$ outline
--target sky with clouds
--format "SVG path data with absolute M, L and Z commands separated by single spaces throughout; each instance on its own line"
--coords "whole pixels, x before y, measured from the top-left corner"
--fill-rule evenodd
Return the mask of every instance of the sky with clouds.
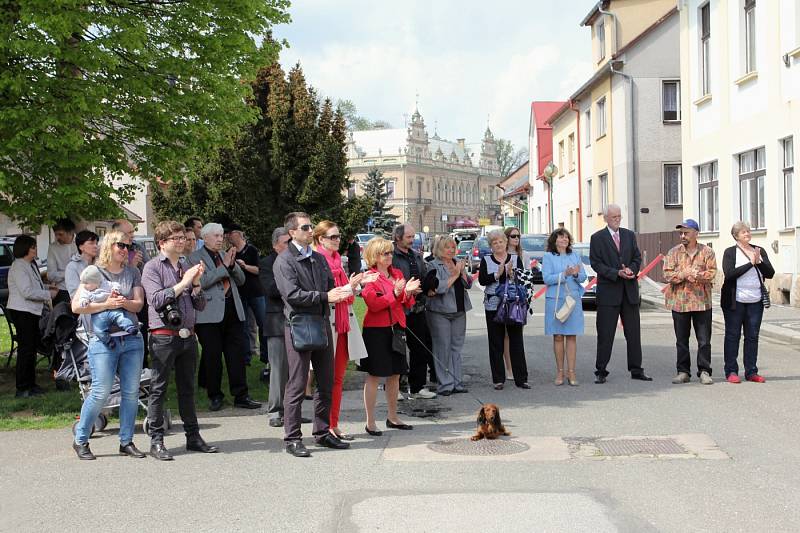
M 451 140 L 466 136 L 468 144 L 479 143 L 488 121 L 495 136 L 511 139 L 515 146 L 527 146 L 530 101 L 538 100 L 564 100 L 591 75 L 590 29 L 578 26 L 596 0 L 498 0 L 491 2 L 472 0 L 294 0 L 290 12 L 293 23 L 275 28 L 275 37 L 288 40 L 290 47 L 281 52 L 281 62 L 286 70 L 299 60 L 309 83 L 326 97 L 352 100 L 362 116 L 389 121 L 395 128 L 404 126 L 404 114 L 411 115 L 419 92 L 419 109 L 432 136 L 435 125 L 440 136 Z

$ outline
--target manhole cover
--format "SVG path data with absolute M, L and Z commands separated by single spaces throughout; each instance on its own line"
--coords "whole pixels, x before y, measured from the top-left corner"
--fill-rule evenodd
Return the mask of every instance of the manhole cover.
M 676 442 L 674 439 L 654 439 L 614 439 L 598 440 L 593 443 L 603 456 L 609 456 L 654 455 L 665 455 L 688 454 L 687 450 Z
M 524 452 L 530 449 L 528 445 L 519 441 L 495 439 L 497 440 L 486 440 L 472 441 L 468 439 L 456 439 L 439 441 L 426 445 L 431 450 L 440 453 L 455 455 L 480 456 L 498 456 L 511 455 Z

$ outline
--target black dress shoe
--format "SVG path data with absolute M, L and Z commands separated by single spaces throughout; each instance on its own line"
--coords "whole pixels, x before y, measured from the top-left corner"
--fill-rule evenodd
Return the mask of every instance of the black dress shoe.
M 403 430 L 412 430 L 414 426 L 403 423 L 398 424 L 394 423 L 387 419 L 386 422 L 386 426 L 389 428 Z
M 315 442 L 319 446 L 326 447 L 334 449 L 346 449 L 350 447 L 350 444 L 342 441 L 336 437 L 328 433 Z
M 212 398 L 210 399 L 209 410 L 212 411 L 218 411 L 222 408 L 223 402 L 223 398 Z
M 631 374 L 631 379 L 643 381 L 652 381 L 652 378 L 644 373 L 645 372 L 638 372 L 640 373 Z
M 597 375 L 594 382 L 596 384 L 602 384 L 606 383 L 606 376 L 601 375 Z
M 190 451 L 194 451 L 204 453 L 216 453 L 220 450 L 215 446 L 207 444 L 199 435 L 186 440 L 186 449 Z
M 75 452 L 80 460 L 94 460 L 96 459 L 95 455 L 91 451 L 88 442 L 83 444 L 79 444 L 73 441 L 72 447 Z
M 452 392 L 455 394 L 468 393 L 468 389 L 463 387 L 459 387 L 461 388 L 454 388 Z
M 449 396 L 454 392 L 452 391 L 446 390 L 444 391 L 438 392 L 437 394 L 441 396 Z
M 273 418 L 269 419 L 268 424 L 271 427 L 283 427 L 284 423 L 283 418 Z
M 300 420 L 302 424 L 306 424 L 314 422 L 312 420 L 312 419 L 304 417 L 300 417 L 302 418 Z
M 311 455 L 310 451 L 305 447 L 301 441 L 293 441 L 286 444 L 286 452 L 296 457 L 310 457 Z
M 256 409 L 261 408 L 262 404 L 253 400 L 249 397 L 243 397 L 245 398 L 238 399 L 234 401 L 234 406 L 237 407 L 247 409 Z
M 173 460 L 173 457 L 163 443 L 159 442 L 151 444 L 150 453 L 151 456 L 158 460 L 165 461 L 169 461 Z
M 124 456 L 125 455 L 135 458 L 144 458 L 145 454 L 136 448 L 136 447 L 132 441 L 127 444 L 119 446 L 119 454 Z
M 531 389 L 531 385 L 529 383 L 525 382 L 521 384 L 518 384 L 517 386 L 518 388 L 525 389 Z
M 41 387 L 37 386 L 39 385 L 34 385 L 29 391 L 31 396 L 37 396 L 46 394 L 47 391 Z
M 369 435 L 376 436 L 382 436 L 382 431 L 378 430 L 372 430 L 367 426 L 365 426 L 365 430 Z

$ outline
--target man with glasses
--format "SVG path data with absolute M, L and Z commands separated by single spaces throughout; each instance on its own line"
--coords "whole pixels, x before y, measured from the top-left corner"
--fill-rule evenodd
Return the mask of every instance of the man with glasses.
M 307 213 L 293 212 L 285 217 L 285 227 L 292 240 L 285 251 L 278 256 L 274 264 L 275 283 L 284 303 L 284 312 L 287 319 L 296 314 L 321 315 L 328 342 L 326 347 L 320 350 L 299 352 L 294 348 L 289 328 L 285 328 L 285 341 L 288 365 L 288 381 L 286 386 L 284 402 L 284 427 L 286 451 L 296 457 L 309 457 L 311 452 L 302 444 L 301 419 L 301 410 L 308 378 L 309 364 L 313 362 L 317 383 L 317 390 L 315 395 L 313 435 L 318 445 L 335 449 L 344 449 L 349 447 L 348 443 L 342 441 L 330 433 L 329 427 L 333 374 L 333 341 L 329 318 L 329 305 L 337 303 L 352 295 L 341 288 L 335 287 L 332 273 L 325 258 L 311 248 L 313 228 Z
M 245 282 L 244 272 L 235 261 L 235 247 L 223 252 L 223 227 L 216 223 L 209 223 L 202 227 L 201 235 L 204 240 L 204 246 L 190 255 L 188 263 L 192 265 L 204 263 L 204 273 L 200 280 L 202 288 L 206 294 L 206 308 L 198 312 L 196 330 L 202 349 L 201 369 L 205 368 L 205 384 L 210 402 L 209 410 L 217 411 L 222 408 L 224 396 L 221 389 L 222 371 L 222 359 L 224 354 L 230 392 L 234 399 L 234 407 L 257 409 L 262 405 L 250 398 L 247 384 L 244 355 L 247 348 L 244 325 L 245 316 L 237 287 Z
M 433 399 L 437 394 L 425 388 L 427 374 L 430 367 L 431 381 L 435 381 L 435 373 L 433 360 L 429 348 L 432 344 L 425 314 L 425 296 L 421 291 L 415 295 L 415 303 L 412 308 L 406 310 L 407 343 L 409 354 L 409 365 L 408 384 L 412 399 Z M 395 227 L 393 234 L 394 248 L 392 266 L 402 272 L 406 281 L 413 277 L 419 280 L 424 280 L 427 272 L 427 265 L 420 254 L 412 249 L 415 233 L 415 228 L 409 224 L 403 224 Z
M 173 221 L 163 221 L 155 227 L 155 239 L 160 251 L 159 255 L 144 265 L 142 283 L 148 305 L 148 320 L 152 375 L 147 413 L 151 443 L 150 455 L 159 460 L 173 460 L 172 456 L 164 444 L 165 423 L 164 407 L 170 374 L 174 367 L 179 411 L 185 433 L 187 450 L 213 454 L 219 449 L 206 443 L 200 435 L 195 408 L 194 381 L 198 351 L 194 329 L 197 311 L 202 311 L 207 304 L 200 282 L 206 268 L 202 262 L 190 268 L 182 256 L 187 241 L 183 224 Z

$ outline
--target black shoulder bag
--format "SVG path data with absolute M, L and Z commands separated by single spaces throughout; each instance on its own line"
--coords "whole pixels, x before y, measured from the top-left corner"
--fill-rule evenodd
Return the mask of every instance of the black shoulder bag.
M 392 315 L 390 304 L 388 310 L 392 332 L 392 351 L 405 356 L 407 343 L 406 342 L 406 333 L 404 328 L 398 323 L 394 325 Z
M 298 314 L 292 313 L 288 319 L 288 323 L 293 347 L 298 352 L 305 352 L 322 350 L 328 347 L 327 325 L 324 315 L 308 314 Z

